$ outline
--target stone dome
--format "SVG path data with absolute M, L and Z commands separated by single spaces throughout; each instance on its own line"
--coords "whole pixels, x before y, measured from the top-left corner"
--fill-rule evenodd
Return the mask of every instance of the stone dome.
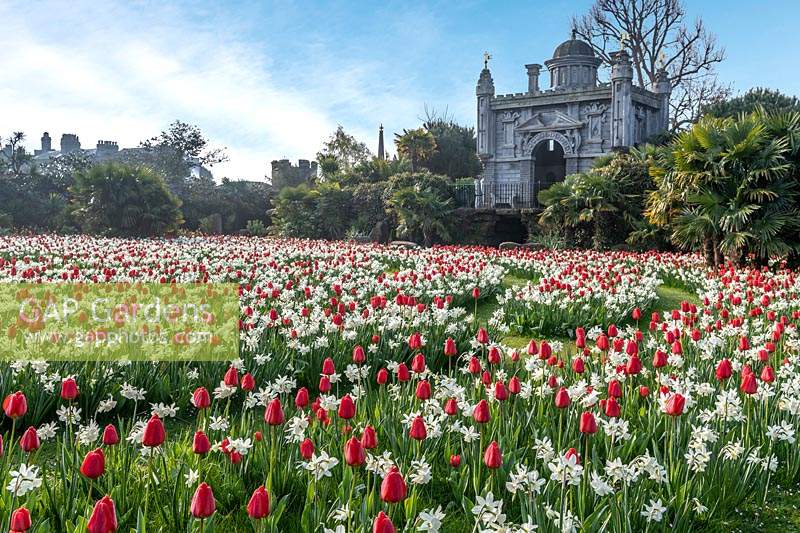
M 584 41 L 573 38 L 562 43 L 556 48 L 553 55 L 553 59 L 557 59 L 574 56 L 585 56 L 594 57 L 595 55 L 594 51 L 590 45 Z

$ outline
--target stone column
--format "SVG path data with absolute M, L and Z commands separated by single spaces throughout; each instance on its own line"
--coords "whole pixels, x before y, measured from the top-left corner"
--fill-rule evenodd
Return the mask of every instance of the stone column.
M 539 79 L 540 71 L 543 65 L 537 64 L 529 64 L 525 66 L 527 71 L 528 79 L 528 92 L 534 94 L 539 93 Z
M 624 49 L 612 54 L 612 70 L 611 74 L 612 92 L 612 122 L 611 126 L 612 148 L 625 148 L 633 145 L 633 130 L 635 122 L 632 99 L 632 88 L 633 72 L 630 57 Z
M 670 118 L 669 114 L 670 108 L 669 104 L 671 95 L 671 83 L 665 68 L 660 68 L 656 75 L 656 81 L 654 89 L 654 92 L 658 95 L 660 104 L 660 120 L 657 129 L 660 131 L 668 131 L 670 126 L 669 122 Z

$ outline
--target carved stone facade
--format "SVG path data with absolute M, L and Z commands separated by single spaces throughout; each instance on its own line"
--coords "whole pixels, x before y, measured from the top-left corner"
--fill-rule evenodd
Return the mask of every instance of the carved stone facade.
M 630 56 L 623 50 L 613 54 L 610 83 L 597 83 L 597 70 L 603 61 L 596 57 L 590 45 L 573 37 L 556 48 L 552 59 L 545 62 L 550 75 L 550 89 L 539 90 L 539 76 L 542 66 L 537 64 L 525 65 L 528 76 L 528 92 L 495 96 L 493 79 L 487 65 L 481 72 L 476 89 L 477 103 L 477 152 L 484 166 L 484 174 L 476 185 L 476 207 L 535 207 L 537 193 L 570 174 L 588 170 L 595 159 L 616 150 L 634 146 L 668 127 L 670 87 L 665 72 L 660 72 L 655 86 L 650 90 L 633 85 L 633 73 Z

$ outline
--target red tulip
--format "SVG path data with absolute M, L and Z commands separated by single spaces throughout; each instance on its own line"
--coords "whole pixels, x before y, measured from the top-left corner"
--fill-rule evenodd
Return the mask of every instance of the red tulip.
M 473 411 L 473 419 L 478 423 L 487 423 L 490 419 L 490 412 L 489 408 L 488 403 L 485 399 L 481 399 L 475 407 Z
M 25 395 L 20 391 L 7 395 L 3 402 L 3 409 L 7 417 L 14 419 L 24 416 L 27 412 L 27 401 Z
M 360 364 L 364 362 L 366 357 L 365 352 L 362 346 L 358 345 L 354 347 L 352 354 L 352 359 L 354 363 Z
M 671 416 L 678 416 L 682 414 L 685 406 L 685 399 L 680 393 L 675 393 L 667 399 L 666 408 L 666 413 Z
M 29 453 L 39 449 L 40 445 L 40 440 L 38 436 L 37 432 L 35 428 L 31 426 L 24 432 L 19 442 L 21 447 L 25 452 Z
M 611 397 L 620 398 L 622 395 L 621 385 L 619 381 L 613 378 L 608 385 L 608 395 Z
M 207 453 L 211 450 L 211 444 L 206 434 L 202 431 L 198 430 L 194 435 L 193 440 L 193 452 L 199 455 L 203 455 Z
M 78 389 L 76 381 L 72 377 L 68 377 L 62 381 L 61 394 L 61 398 L 65 400 L 70 401 L 74 400 L 78 395 Z
M 487 357 L 487 361 L 492 365 L 498 365 L 501 361 L 500 351 L 496 346 L 492 346 L 489 350 Z
M 496 399 L 500 401 L 504 401 L 508 399 L 509 395 L 508 391 L 505 385 L 502 381 L 496 381 L 494 388 L 494 395 Z
M 264 421 L 271 426 L 276 426 L 282 424 L 285 419 L 281 403 L 279 398 L 273 398 L 268 404 L 265 410 Z
M 639 393 L 640 397 L 645 398 L 645 397 L 649 396 L 650 391 L 648 387 L 646 386 L 641 386 L 639 389 Z
M 375 430 L 372 426 L 368 425 L 364 428 L 362 433 L 361 442 L 362 446 L 366 449 L 373 449 L 377 447 L 377 438 Z
M 329 376 L 335 374 L 335 366 L 332 358 L 328 357 L 323 361 L 322 370 L 322 374 Z
M 744 336 L 741 336 L 739 340 L 739 349 L 740 351 L 744 351 L 750 349 L 750 346 L 748 338 Z
M 416 416 L 412 422 L 409 432 L 410 437 L 416 440 L 424 440 L 427 436 L 427 432 L 424 420 L 421 416 Z
M 234 387 L 238 386 L 239 382 L 239 378 L 237 369 L 232 366 L 225 372 L 223 381 L 225 385 L 229 387 Z
M 119 443 L 119 437 L 116 429 L 113 424 L 108 424 L 104 429 L 102 440 L 103 444 L 109 446 L 115 445 Z
M 588 434 L 592 434 L 597 432 L 597 424 L 594 415 L 588 411 L 584 411 L 581 416 L 579 429 L 581 433 Z
M 380 496 L 383 501 L 389 503 L 396 503 L 405 499 L 407 492 L 407 486 L 402 476 L 396 466 L 391 468 L 384 478 L 381 484 Z
M 380 385 L 386 384 L 389 376 L 388 371 L 386 368 L 381 368 L 377 373 L 376 378 L 376 382 Z
M 605 407 L 605 415 L 612 418 L 620 416 L 621 410 L 619 405 L 615 397 L 611 396 L 606 400 Z
M 32 523 L 29 510 L 24 506 L 17 509 L 12 513 L 10 525 L 10 531 L 13 533 L 19 532 L 24 533 L 30 528 Z
M 568 450 L 565 454 L 565 459 L 569 460 L 570 459 L 574 457 L 576 462 L 576 464 L 580 464 L 580 456 L 577 452 L 577 450 L 573 447 Z
M 352 419 L 356 413 L 356 408 L 355 404 L 349 394 L 345 394 L 339 403 L 338 414 L 339 417 L 346 420 Z
M 597 347 L 602 351 L 607 351 L 609 347 L 609 342 L 608 337 L 604 334 L 602 334 L 597 337 L 596 343 Z
M 142 438 L 142 444 L 147 447 L 156 447 L 161 445 L 165 440 L 166 435 L 164 426 L 158 415 L 154 414 L 148 421 L 145 427 Z
M 330 391 L 331 387 L 331 383 L 329 377 L 326 375 L 322 375 L 320 378 L 318 388 L 321 393 L 326 393 Z
M 419 350 L 422 346 L 422 340 L 420 332 L 416 332 L 411 334 L 408 341 L 409 348 L 412 350 Z
M 489 445 L 485 451 L 484 456 L 484 462 L 487 467 L 491 469 L 499 468 L 502 464 L 502 454 L 498 444 L 496 441 L 492 441 Z
M 381 510 L 376 517 L 373 524 L 373 533 L 396 533 L 396 530 L 390 518 Z
M 425 380 L 422 380 L 418 383 L 415 394 L 419 400 L 428 400 L 431 396 L 431 387 L 429 382 Z
M 445 342 L 444 347 L 444 354 L 449 357 L 456 356 L 458 352 L 455 341 L 452 338 L 448 337 Z
M 451 455 L 449 462 L 450 466 L 454 468 L 458 468 L 460 466 L 461 460 L 461 456 L 459 455 Z
M 255 381 L 253 375 L 248 372 L 242 376 L 241 383 L 241 389 L 245 391 L 250 391 L 254 390 L 255 386 Z
M 476 340 L 481 344 L 485 345 L 489 342 L 489 338 L 488 333 L 485 328 L 481 327 L 478 331 L 476 336 Z
M 732 373 L 732 366 L 731 362 L 727 358 L 723 358 L 717 365 L 715 373 L 716 379 L 721 381 L 731 377 Z
M 84 476 L 90 479 L 96 479 L 104 473 L 105 467 L 105 458 L 102 449 L 98 448 L 93 451 L 89 451 L 85 456 L 80 468 L 80 473 Z
M 752 372 L 747 374 L 743 374 L 741 383 L 740 388 L 743 392 L 749 395 L 755 394 L 757 391 L 757 383 L 755 375 Z
M 772 383 L 775 379 L 775 373 L 772 367 L 767 365 L 762 370 L 760 377 L 761 381 L 768 383 Z
M 515 395 L 521 393 L 521 385 L 520 381 L 517 376 L 513 376 L 509 381 L 508 388 L 509 392 Z
M 538 348 L 537 344 L 535 340 L 531 339 L 528 344 L 526 349 L 529 356 L 536 355 L 538 352 Z
M 582 374 L 585 370 L 585 365 L 583 360 L 581 357 L 577 357 L 573 360 L 572 367 L 572 368 L 575 373 Z
M 612 338 L 617 337 L 618 333 L 618 329 L 617 328 L 614 324 L 610 324 L 607 331 L 608 331 L 608 337 Z
M 397 368 L 397 377 L 400 382 L 408 382 L 411 378 L 410 373 L 407 366 L 403 363 L 400 363 Z
M 191 513 L 195 518 L 204 519 L 213 515 L 216 509 L 215 499 L 211 487 L 204 482 L 202 482 L 197 488 L 191 502 Z
M 315 448 L 313 442 L 310 438 L 306 438 L 305 440 L 300 443 L 299 447 L 300 455 L 306 460 L 310 460 L 314 454 Z
M 641 317 L 642 313 L 641 312 L 641 308 L 637 307 L 633 309 L 632 314 L 632 319 L 638 321 Z
M 116 533 L 118 525 L 115 506 L 112 499 L 108 496 L 103 496 L 95 505 L 91 516 L 87 524 L 87 529 L 88 533 Z
M 570 405 L 571 401 L 568 391 L 562 386 L 556 393 L 554 401 L 557 408 L 562 409 L 567 407 Z
M 655 353 L 653 359 L 653 366 L 656 368 L 660 368 L 666 366 L 668 363 L 668 359 L 666 353 L 659 349 Z
M 356 437 L 351 437 L 345 444 L 344 454 L 345 462 L 351 466 L 360 466 L 366 461 L 366 453 L 362 444 Z
M 633 355 L 628 361 L 626 367 L 626 372 L 630 375 L 635 375 L 640 373 L 642 369 L 642 364 L 640 359 L 637 355 Z
M 258 520 L 269 515 L 270 509 L 270 502 L 269 495 L 264 486 L 260 485 L 253 493 L 247 505 L 248 516 L 252 519 Z
M 193 392 L 192 401 L 193 405 L 198 409 L 204 409 L 209 407 L 211 403 L 211 399 L 208 390 L 204 387 L 199 387 Z
M 418 374 L 424 372 L 426 367 L 425 358 L 422 353 L 418 353 L 412 358 L 412 362 L 411 367 L 412 371 Z
M 480 296 L 480 290 L 478 287 L 474 287 L 472 290 L 472 295 L 473 299 L 478 299 Z
M 454 416 L 458 411 L 458 406 L 457 402 L 455 398 L 449 398 L 445 403 L 444 410 L 446 414 L 450 416 Z
M 296 394 L 295 400 L 295 404 L 298 409 L 304 409 L 308 405 L 309 401 L 309 390 L 305 387 L 301 387 Z

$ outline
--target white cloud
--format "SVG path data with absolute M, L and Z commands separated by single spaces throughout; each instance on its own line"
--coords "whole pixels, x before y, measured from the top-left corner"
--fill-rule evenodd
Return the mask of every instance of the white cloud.
M 269 172 L 269 160 L 280 158 L 312 158 L 324 140 L 339 124 L 372 144 L 378 120 L 415 121 L 423 105 L 409 92 L 410 79 L 384 77 L 391 66 L 341 57 L 331 43 L 309 39 L 306 56 L 293 63 L 292 72 L 279 71 L 273 58 L 267 55 L 266 46 L 238 40 L 236 27 L 226 22 L 223 30 L 193 23 L 173 8 L 148 5 L 122 4 L 101 7 L 95 3 L 64 9 L 64 4 L 36 5 L 11 3 L 0 8 L 0 19 L 9 31 L 0 31 L 0 70 L 4 77 L 0 92 L 0 136 L 19 129 L 27 132 L 29 148 L 38 147 L 40 132 L 49 131 L 56 146 L 62 133 L 78 133 L 84 147 L 91 147 L 99 139 L 118 141 L 121 146 L 134 146 L 176 119 L 198 124 L 215 145 L 227 147 L 231 161 L 214 168 L 215 175 L 259 179 Z M 282 85 L 287 76 L 295 82 L 290 86 Z

